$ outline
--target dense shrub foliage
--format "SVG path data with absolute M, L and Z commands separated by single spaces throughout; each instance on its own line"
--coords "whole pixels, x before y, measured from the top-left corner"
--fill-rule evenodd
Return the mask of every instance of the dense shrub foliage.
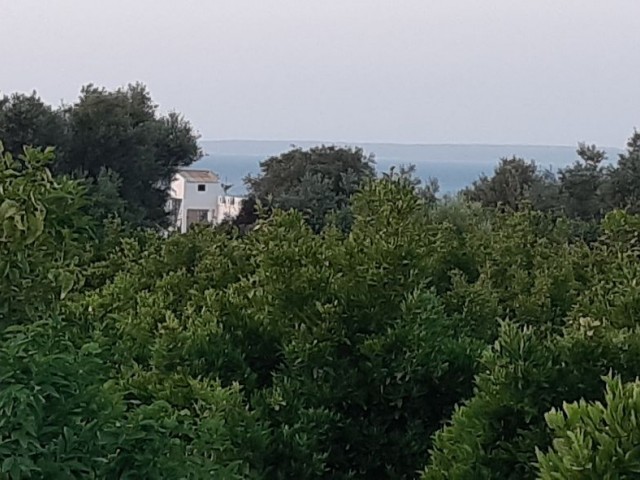
M 0 173 L 0 476 L 10 478 L 280 478 L 423 478 L 428 479 L 633 478 L 638 475 L 638 373 L 640 369 L 640 217 L 618 210 L 590 220 L 598 227 L 585 239 L 581 221 L 521 204 L 495 209 L 455 200 L 437 205 L 400 174 L 369 181 L 351 198 L 349 230 L 329 222 L 319 230 L 304 213 L 275 211 L 248 233 L 204 228 L 166 238 L 147 232 L 124 232 L 116 222 L 99 226 L 86 212 L 86 187 L 73 180 L 52 178 L 47 168 L 51 153 L 27 149 L 21 158 L 3 154 Z
M 640 385 L 638 381 L 624 384 L 618 379 L 608 379 L 607 390 L 605 395 L 606 405 L 600 402 L 588 403 L 584 401 L 563 405 L 563 412 L 552 410 L 546 417 L 548 425 L 554 433 L 553 449 L 546 453 L 538 452 L 542 480 L 557 478 L 576 479 L 598 479 L 637 478 L 640 473 L 640 429 L 638 425 L 638 414 L 640 410 Z

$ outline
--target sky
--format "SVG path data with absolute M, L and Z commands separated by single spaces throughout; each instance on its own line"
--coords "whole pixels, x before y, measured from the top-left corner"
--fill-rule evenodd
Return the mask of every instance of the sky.
M 527 144 L 573 145 L 581 141 L 620 148 L 640 122 L 640 0 L 106 0 L 0 0 L 0 90 L 4 93 L 37 91 L 44 100 L 56 105 L 75 101 L 83 84 L 91 83 L 112 89 L 137 80 L 146 84 L 162 112 L 176 110 L 190 120 L 203 139 L 313 140 L 359 142 Z

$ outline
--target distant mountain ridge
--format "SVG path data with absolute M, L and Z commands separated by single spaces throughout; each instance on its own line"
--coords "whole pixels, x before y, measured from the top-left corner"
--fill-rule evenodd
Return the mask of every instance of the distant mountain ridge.
M 565 167 L 578 159 L 575 146 L 512 145 L 470 144 L 411 144 L 304 141 L 246 140 L 205 140 L 200 142 L 206 156 L 193 167 L 213 170 L 235 186 L 234 190 L 239 193 L 243 192 L 242 180 L 247 174 L 256 175 L 259 171 L 259 162 L 271 156 L 277 155 L 290 149 L 294 146 L 306 149 L 318 145 L 357 146 L 363 148 L 366 153 L 374 154 L 378 171 L 387 171 L 392 165 L 415 164 L 417 168 L 417 174 L 422 178 L 435 177 L 439 179 L 442 193 L 452 193 L 468 185 L 482 173 L 490 174 L 501 158 L 515 156 L 535 161 L 540 167 L 556 169 Z M 622 150 L 611 147 L 604 147 L 610 161 L 615 161 Z

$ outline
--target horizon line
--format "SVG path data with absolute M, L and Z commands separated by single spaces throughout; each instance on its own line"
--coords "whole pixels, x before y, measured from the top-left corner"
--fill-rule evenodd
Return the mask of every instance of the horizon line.
M 407 142 L 363 141 L 364 142 L 352 141 L 354 142 L 339 140 L 332 141 L 316 140 L 308 140 L 270 139 L 266 140 L 256 139 L 246 139 L 232 138 L 230 139 L 202 139 L 197 141 L 202 142 L 235 142 L 258 143 L 287 143 L 291 145 L 296 145 L 296 142 L 303 143 L 312 143 L 320 145 L 331 145 L 342 144 L 350 146 L 369 145 L 412 146 L 464 146 L 487 147 L 537 147 L 560 148 L 578 148 L 579 141 L 575 145 L 561 144 L 544 144 L 522 143 L 482 143 L 478 142 L 464 143 L 429 143 Z M 595 145 L 599 148 L 604 149 L 610 149 L 623 150 L 623 147 L 606 146 Z M 584 142 L 589 145 L 589 142 Z

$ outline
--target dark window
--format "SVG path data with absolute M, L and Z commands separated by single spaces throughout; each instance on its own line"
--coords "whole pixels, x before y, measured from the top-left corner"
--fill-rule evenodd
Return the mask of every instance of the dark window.
M 200 192 L 204 192 L 206 189 L 206 185 L 204 184 L 198 184 L 197 189 Z

